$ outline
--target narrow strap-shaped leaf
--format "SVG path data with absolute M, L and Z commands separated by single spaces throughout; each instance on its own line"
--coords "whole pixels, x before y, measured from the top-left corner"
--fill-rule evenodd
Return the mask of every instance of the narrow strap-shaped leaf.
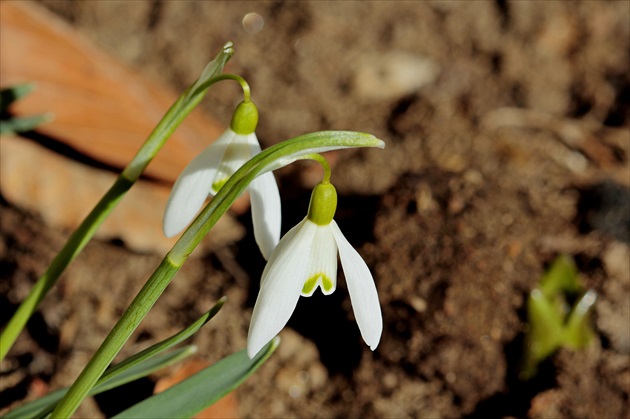
M 51 113 L 24 117 L 13 117 L 9 114 L 7 119 L 0 120 L 0 133 L 5 135 L 28 131 L 33 129 L 42 123 L 50 121 L 52 117 Z M 24 83 L 0 90 L 0 112 L 5 112 L 12 103 L 26 96 L 34 90 L 36 86 L 34 83 Z
M 106 370 L 99 381 L 105 380 L 118 374 L 138 363 L 143 361 L 180 343 L 194 334 L 220 311 L 228 297 L 222 297 L 211 309 L 189 326 L 183 330 L 169 338 L 161 342 L 155 344 L 133 356 Z
M 197 352 L 197 347 L 193 345 L 189 345 L 172 351 L 167 353 L 158 355 L 135 364 L 123 370 L 121 370 L 115 375 L 100 381 L 89 393 L 90 396 L 96 395 L 106 391 L 123 385 L 148 375 L 158 370 L 173 364 Z M 6 419 L 31 418 L 45 418 L 54 408 L 59 401 L 67 392 L 69 388 L 64 388 L 58 390 L 32 402 L 28 403 L 13 410 L 2 417 Z
M 204 325 L 217 314 L 228 298 L 223 296 L 210 310 L 186 328 L 174 335 L 160 342 L 155 344 L 111 367 L 107 370 L 89 394 L 94 395 L 127 383 L 173 363 L 184 357 L 194 353 L 190 346 L 182 348 L 163 355 L 159 355 L 163 352 L 182 342 L 196 333 Z M 43 417 L 55 408 L 56 403 L 67 393 L 68 387 L 56 391 L 44 397 L 19 407 L 8 413 L 4 418 Z
M 563 322 L 562 313 L 555 308 L 553 302 L 550 302 L 538 288 L 531 291 L 527 304 L 527 317 L 529 325 L 529 329 L 526 335 L 526 343 L 523 364 L 521 368 L 521 379 L 528 379 L 532 377 L 536 374 L 538 363 L 558 349 L 562 345 L 563 329 Z
M 562 292 L 578 292 L 580 288 L 580 284 L 578 278 L 578 271 L 573 259 L 566 255 L 561 255 L 556 258 L 550 267 L 545 273 L 541 279 L 539 288 L 548 300 L 552 300 L 557 295 Z
M 27 117 L 15 118 L 0 121 L 0 134 L 5 135 L 15 134 L 17 133 L 29 131 L 35 129 L 39 125 L 43 123 L 48 122 L 53 119 L 51 114 L 43 114 L 39 115 L 31 116 Z
M 166 417 L 175 418 L 190 417 L 206 408 L 228 393 L 234 390 L 258 368 L 275 350 L 279 344 L 279 340 L 277 336 L 250 361 L 244 349 L 218 362 L 172 387 L 137 404 L 119 414 L 114 418 L 133 418 Z
M 35 83 L 22 83 L 24 84 L 19 84 L 6 88 L 0 90 L 0 111 L 5 111 L 14 102 L 26 96 L 33 91 L 36 87 Z
M 597 294 L 594 290 L 589 290 L 580 298 L 573 308 L 569 316 L 564 329 L 563 342 L 566 346 L 576 349 L 586 347 L 595 335 L 590 325 L 589 319 L 589 315 L 597 299 Z

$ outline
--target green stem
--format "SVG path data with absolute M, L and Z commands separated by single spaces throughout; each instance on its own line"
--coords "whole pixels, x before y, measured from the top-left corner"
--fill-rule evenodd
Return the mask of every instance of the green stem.
M 324 183 L 330 183 L 331 171 L 330 166 L 328 162 L 322 155 L 318 154 L 309 154 L 302 157 L 301 156 L 301 160 L 311 160 L 315 161 L 321 165 L 323 169 L 324 173 L 322 181 Z
M 231 74 L 225 74 L 215 77 L 216 81 L 225 80 L 231 80 L 235 81 L 239 83 L 243 91 L 244 100 L 243 101 L 247 103 L 251 101 L 251 93 L 249 85 L 245 79 L 240 76 Z M 208 87 L 210 86 L 205 86 L 205 82 L 199 86 L 202 87 Z
M 371 135 L 345 132 L 321 132 L 306 135 L 275 145 L 253 157 L 234 174 L 207 205 L 177 241 L 114 327 L 100 347 L 52 413 L 52 417 L 68 417 L 72 415 L 154 304 L 193 250 L 255 177 L 264 172 L 281 167 L 298 159 L 305 153 L 309 154 L 334 148 L 362 147 L 381 147 L 383 143 Z
M 0 335 L 0 361 L 4 358 L 25 326 L 27 322 L 47 293 L 56 282 L 61 274 L 72 260 L 79 254 L 120 200 L 142 173 L 173 132 L 204 96 L 207 89 L 210 85 L 225 78 L 217 77 L 222 71 L 225 64 L 233 54 L 232 43 L 228 43 L 212 62 L 207 66 L 202 77 L 183 93 L 167 112 L 160 122 L 155 128 L 129 164 L 123 171 L 114 184 L 71 236 L 44 274 L 40 277 L 7 325 Z
M 95 384 L 117 354 L 122 346 L 170 282 L 172 278 L 179 268 L 173 265 L 168 258 L 164 258 L 154 273 L 145 284 L 91 359 L 85 368 L 53 411 L 51 417 L 56 418 L 63 418 L 70 417 Z
M 0 359 L 3 359 L 30 317 L 60 275 L 72 260 L 77 256 L 94 234 L 100 225 L 126 192 L 132 186 L 133 182 L 119 175 L 115 183 L 106 193 L 92 211 L 70 237 L 63 249 L 59 252 L 43 275 L 38 280 L 7 325 L 0 336 Z

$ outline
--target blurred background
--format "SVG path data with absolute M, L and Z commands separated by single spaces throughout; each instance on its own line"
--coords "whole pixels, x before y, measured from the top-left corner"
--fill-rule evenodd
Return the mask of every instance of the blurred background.
M 179 2 L 157 0 L 129 2 L 1 2 L 1 87 L 34 80 L 37 90 L 9 111 L 21 117 L 50 111 L 56 119 L 20 136 L 1 137 L 0 307 L 3 325 L 75 227 L 105 191 L 177 95 L 193 81 L 227 41 L 234 42 L 236 52 L 225 71 L 246 77 L 261 115 L 257 133 L 263 148 L 304 133 L 330 129 L 369 132 L 386 141 L 385 150 L 352 150 L 329 155 L 340 200 L 335 220 L 372 269 L 382 305 L 385 331 L 374 353 L 361 341 L 342 276 L 336 293 L 302 300 L 281 336 L 281 347 L 257 373 L 205 417 L 626 417 L 630 388 L 630 59 L 630 2 L 522 2 L 501 0 L 484 2 Z M 242 91 L 232 82 L 214 86 L 195 114 L 183 125 L 143 178 L 53 289 L 2 366 L 0 409 L 71 383 L 173 242 L 161 236 L 161 217 L 169 188 L 181 169 L 228 125 Z M 225 294 L 230 299 L 219 315 L 193 339 L 200 349 L 196 360 L 84 402 L 78 417 L 101 417 L 115 414 L 175 377 L 243 348 L 264 262 L 253 240 L 250 211 L 243 200 L 218 225 L 182 269 L 120 355 L 127 356 L 182 329 Z M 552 260 L 561 253 L 574 258 L 583 284 L 600 294 L 593 313 L 594 342 L 580 352 L 563 349 L 543 364 L 537 377 L 524 383 L 516 377 L 526 323 L 525 301 Z M 298 163 L 276 172 L 283 201 L 283 233 L 305 216 L 311 188 L 321 177 L 311 165 Z

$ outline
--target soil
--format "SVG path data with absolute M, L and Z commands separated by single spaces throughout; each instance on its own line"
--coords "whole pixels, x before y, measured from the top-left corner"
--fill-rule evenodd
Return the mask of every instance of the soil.
M 347 129 L 372 133 L 387 142 L 386 149 L 337 152 L 332 179 L 340 193 L 336 221 L 373 271 L 383 311 L 384 333 L 374 353 L 360 339 L 343 279 L 336 293 L 302 300 L 284 332 L 278 352 L 236 391 L 241 417 L 629 417 L 630 369 L 630 59 L 630 2 L 587 2 L 169 2 L 156 0 L 144 2 L 41 2 L 110 53 L 147 75 L 181 90 L 196 77 L 206 61 L 229 39 L 237 49 L 227 71 L 246 77 L 261 113 L 258 135 L 264 147 L 309 131 Z M 123 242 L 92 241 L 51 292 L 8 358 L 2 384 L 2 405 L 33 397 L 37 386 L 54 389 L 71 383 L 160 259 L 162 255 L 133 253 Z M 191 257 L 120 356 L 129 355 L 181 329 L 225 294 L 230 299 L 220 314 L 192 340 L 200 347 L 199 356 L 212 362 L 243 347 L 264 261 L 254 244 L 249 213 L 237 218 L 247 232 L 240 241 Z M 536 379 L 520 382 L 517 369 L 525 328 L 525 300 L 551 261 L 563 252 L 575 258 L 583 285 L 599 293 L 592 320 L 597 339 L 585 350 L 562 349 L 542 365 Z M 0 249 L 3 324 L 69 234 L 46 225 L 38 217 L 3 201 Z M 299 163 L 277 172 L 283 203 L 283 232 L 304 217 L 314 177 Z M 233 87 L 218 86 L 200 106 L 221 121 L 228 121 L 239 95 Z M 84 403 L 77 416 L 105 416 L 122 410 L 129 401 L 105 396 Z M 128 393 L 141 397 L 151 393 L 157 375 L 130 386 Z M 265 24 L 259 29 L 255 16 L 242 21 L 248 13 L 257 13 Z

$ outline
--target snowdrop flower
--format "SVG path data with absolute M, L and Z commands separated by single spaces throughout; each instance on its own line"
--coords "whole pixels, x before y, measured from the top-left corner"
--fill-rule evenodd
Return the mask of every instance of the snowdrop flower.
M 326 296 L 332 293 L 336 290 L 337 274 L 337 254 L 338 252 L 345 275 L 355 317 L 364 340 L 373 351 L 378 346 L 382 331 L 382 317 L 376 288 L 371 274 L 365 262 L 343 235 L 333 218 L 336 209 L 337 197 L 335 188 L 326 179 L 313 190 L 307 216 L 284 236 L 273 252 L 262 274 L 261 287 L 254 308 L 248 335 L 247 350 L 248 355 L 251 359 L 286 325 L 297 304 L 300 295 L 307 297 L 313 295 L 318 286 Z
M 246 162 L 262 150 L 254 131 L 258 121 L 258 112 L 253 102 L 246 100 L 238 105 L 234 113 L 230 127 L 219 138 L 193 159 L 180 175 L 174 185 L 167 203 L 163 223 L 163 232 L 169 238 L 179 233 L 193 220 L 208 196 L 214 196 L 233 174 Z M 266 260 L 279 241 L 281 224 L 281 212 L 279 191 L 272 172 L 267 172 L 254 179 L 248 187 L 250 197 L 255 239 Z

